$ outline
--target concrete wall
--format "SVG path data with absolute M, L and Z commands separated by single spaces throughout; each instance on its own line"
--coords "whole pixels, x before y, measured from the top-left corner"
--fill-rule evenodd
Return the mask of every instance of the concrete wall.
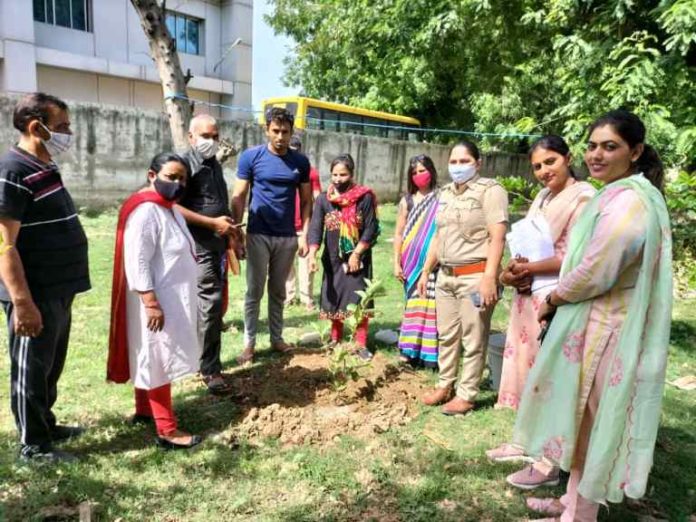
M 439 185 L 446 184 L 449 180 L 447 169 L 450 146 L 416 142 L 412 142 L 323 131 L 306 131 L 303 141 L 304 151 L 309 157 L 313 165 L 319 169 L 323 186 L 329 182 L 330 175 L 329 166 L 333 158 L 342 153 L 350 153 L 356 161 L 356 174 L 358 181 L 372 187 L 383 201 L 397 200 L 407 187 L 407 170 L 409 158 L 421 154 L 428 155 L 433 161 L 437 170 Z M 494 152 L 484 154 L 482 160 L 482 175 L 489 177 L 504 176 L 522 176 L 532 179 L 528 160 L 526 155 Z
M 83 206 L 98 207 L 116 205 L 130 193 L 144 183 L 149 160 L 157 153 L 171 149 L 171 141 L 167 117 L 159 112 L 95 104 L 70 104 L 72 128 L 76 139 L 72 150 L 57 159 L 65 182 L 77 202 Z M 446 182 L 448 178 L 446 169 L 448 146 L 407 142 L 386 139 L 319 131 L 308 131 L 304 137 L 304 148 L 311 161 L 319 170 L 323 187 L 329 183 L 329 164 L 337 154 L 348 152 L 356 159 L 358 181 L 373 187 L 382 201 L 396 200 L 406 187 L 405 175 L 408 159 L 416 154 L 427 154 L 434 160 L 441 182 Z M 220 121 L 221 135 L 242 149 L 265 142 L 263 130 L 254 123 L 235 121 Z M 524 155 L 497 154 L 484 156 L 483 167 L 484 175 L 529 175 L 528 163 Z M 0 96 L 0 150 L 4 151 L 17 140 L 17 133 L 12 126 L 12 115 L 15 99 Z M 231 189 L 236 169 L 236 161 L 225 166 L 225 176 Z

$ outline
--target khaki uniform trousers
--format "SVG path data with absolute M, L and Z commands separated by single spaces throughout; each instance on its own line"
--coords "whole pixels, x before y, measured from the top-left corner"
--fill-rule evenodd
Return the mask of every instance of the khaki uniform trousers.
M 439 338 L 439 387 L 447 387 L 455 384 L 461 358 L 462 362 L 461 376 L 455 395 L 472 403 L 478 395 L 480 382 L 485 363 L 491 319 L 495 307 L 479 308 L 475 307 L 471 298 L 471 294 L 478 292 L 482 273 L 460 276 L 447 275 L 440 271 L 437 281 L 436 295 L 437 322 Z

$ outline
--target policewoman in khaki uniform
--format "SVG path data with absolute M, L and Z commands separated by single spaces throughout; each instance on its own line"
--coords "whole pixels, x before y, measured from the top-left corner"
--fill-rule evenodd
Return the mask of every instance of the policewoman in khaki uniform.
M 437 232 L 430 246 L 419 284 L 419 291 L 424 294 L 429 274 L 436 265 L 441 265 L 436 288 L 437 321 L 439 340 L 439 382 L 437 387 L 424 395 L 422 402 L 427 405 L 443 404 L 442 413 L 449 415 L 465 414 L 473 409 L 485 361 L 491 319 L 498 297 L 497 278 L 503 253 L 508 217 L 507 193 L 495 180 L 480 177 L 480 154 L 474 143 L 462 142 L 454 146 L 450 153 L 448 169 L 453 181 L 441 190 L 437 219 Z M 462 363 L 461 376 L 454 396 L 460 359 Z

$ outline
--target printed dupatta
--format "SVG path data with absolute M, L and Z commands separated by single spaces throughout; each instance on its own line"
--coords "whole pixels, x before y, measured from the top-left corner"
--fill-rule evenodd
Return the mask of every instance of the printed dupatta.
M 540 191 L 532 203 L 526 217 L 538 215 L 543 215 L 548 223 L 554 245 L 567 229 L 579 206 L 587 202 L 595 195 L 596 191 L 590 184 L 584 181 L 578 181 L 565 188 L 553 198 L 544 206 L 544 201 L 550 197 L 549 191 L 546 187 Z
M 345 260 L 358 244 L 360 236 L 357 207 L 358 201 L 366 194 L 372 194 L 375 207 L 375 214 L 377 207 L 377 199 L 372 189 L 361 185 L 354 185 L 349 189 L 342 193 L 338 192 L 332 183 L 327 190 L 326 195 L 329 202 L 340 207 L 339 252 L 339 257 Z
M 415 292 L 417 283 L 420 278 L 429 247 L 436 230 L 435 218 L 437 213 L 439 198 L 436 190 L 429 194 L 417 205 L 409 213 L 403 236 L 403 241 L 401 249 L 401 262 L 405 280 L 405 291 L 407 299 Z
M 587 499 L 598 503 L 621 502 L 624 496 L 639 498 L 644 495 L 652 460 L 659 422 L 666 367 L 672 304 L 671 238 L 669 217 L 663 197 L 642 175 L 635 175 L 615 182 L 602 189 L 586 206 L 571 233 L 569 248 L 561 270 L 561 278 L 580 263 L 589 244 L 599 217 L 602 195 L 608 187 L 623 186 L 636 192 L 647 209 L 647 224 L 640 271 L 613 357 L 622 366 L 623 376 L 618 382 L 608 378 L 603 390 L 593 426 L 578 492 Z M 592 374 L 585 361 L 572 365 L 564 355 L 564 347 L 578 335 L 584 336 L 593 299 L 558 307 L 527 381 L 516 419 L 513 440 L 534 457 L 545 456 L 568 471 L 571 467 L 584 407 L 580 394 Z

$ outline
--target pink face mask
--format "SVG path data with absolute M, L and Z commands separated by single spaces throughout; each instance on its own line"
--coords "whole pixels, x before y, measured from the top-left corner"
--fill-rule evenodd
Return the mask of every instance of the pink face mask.
M 415 186 L 420 189 L 426 188 L 430 185 L 432 177 L 431 173 L 429 171 L 425 171 L 415 175 L 411 178 Z

